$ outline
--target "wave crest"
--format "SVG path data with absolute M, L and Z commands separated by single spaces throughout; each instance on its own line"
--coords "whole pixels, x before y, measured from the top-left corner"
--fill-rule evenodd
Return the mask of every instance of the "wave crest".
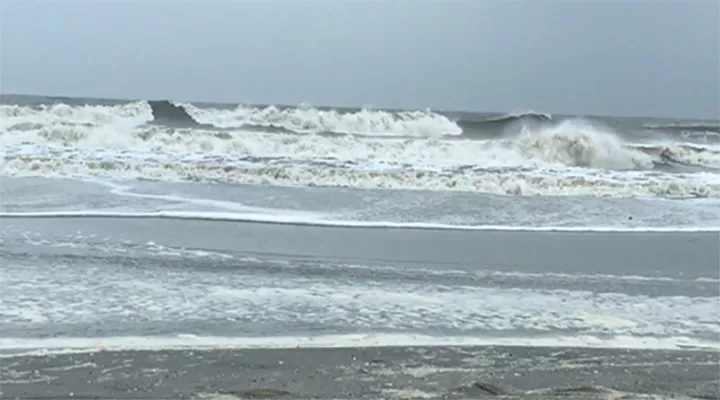
M 640 151 L 627 147 L 621 139 L 612 132 L 599 130 L 581 121 L 575 120 L 566 120 L 555 126 L 535 131 L 524 129 L 517 141 L 517 145 L 521 153 L 528 159 L 536 159 L 551 163 L 557 163 L 571 166 L 621 170 L 644 169 L 652 169 L 654 165 L 653 157 Z
M 430 111 L 406 111 L 398 112 L 380 111 L 364 109 L 352 112 L 341 112 L 334 110 L 322 110 L 311 107 L 293 108 L 282 109 L 274 106 L 260 108 L 239 106 L 232 110 L 225 110 L 198 108 L 190 104 L 182 104 L 198 122 L 210 123 L 222 128 L 251 128 L 255 127 L 280 128 L 299 133 L 333 133 L 348 134 L 416 136 L 437 137 L 447 135 L 458 135 L 462 133 L 462 129 L 447 117 Z

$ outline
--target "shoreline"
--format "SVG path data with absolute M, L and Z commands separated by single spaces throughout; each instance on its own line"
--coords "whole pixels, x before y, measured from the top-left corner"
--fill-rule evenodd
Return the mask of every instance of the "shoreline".
M 604 399 L 621 392 L 625 399 L 647 398 L 651 395 L 714 399 L 720 398 L 718 375 L 720 351 L 599 349 L 566 347 L 562 348 L 507 346 L 396 346 L 392 347 L 288 349 L 113 351 L 78 354 L 64 354 L 9 357 L 3 359 L 2 382 L 2 398 L 147 399 L 169 398 L 180 399 L 241 399 L 262 396 L 265 390 L 263 398 L 314 399 L 440 398 L 447 399 L 551 398 Z
M 20 357 L 39 357 L 112 352 L 237 351 L 266 350 L 280 351 L 287 350 L 329 350 L 419 348 L 492 348 L 496 347 L 526 349 L 571 349 L 579 351 L 638 351 L 695 353 L 720 352 L 720 342 L 699 341 L 694 344 L 684 342 L 679 337 L 673 347 L 662 342 L 672 338 L 657 338 L 653 337 L 637 338 L 630 336 L 619 337 L 607 342 L 599 337 L 585 335 L 581 338 L 574 336 L 531 337 L 527 336 L 506 338 L 492 337 L 483 338 L 472 336 L 438 336 L 416 333 L 342 333 L 311 336 L 228 336 L 201 334 L 178 334 L 164 335 L 104 336 L 79 337 L 43 336 L 25 338 L 13 337 L 0 337 L 0 359 Z
M 459 225 L 435 223 L 378 221 L 332 220 L 313 219 L 301 220 L 292 216 L 268 216 L 254 212 L 180 211 L 157 211 L 141 212 L 119 211 L 83 211 L 66 210 L 62 211 L 32 211 L 26 212 L 0 211 L 0 220 L 27 219 L 44 219 L 48 220 L 65 219 L 132 219 L 198 221 L 224 223 L 264 224 L 298 227 L 334 228 L 412 230 L 420 230 L 437 232 L 452 231 L 467 231 L 483 233 L 564 233 L 593 234 L 703 234 L 720 234 L 720 227 L 687 227 L 683 226 L 673 227 L 615 226 L 550 226 L 476 225 Z

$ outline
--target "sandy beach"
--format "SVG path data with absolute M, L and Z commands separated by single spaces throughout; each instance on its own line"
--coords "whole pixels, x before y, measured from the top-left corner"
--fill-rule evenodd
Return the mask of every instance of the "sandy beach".
M 496 399 L 507 398 L 530 399 L 649 399 L 651 395 L 668 396 L 658 398 L 720 399 L 718 375 L 720 356 L 717 352 L 506 347 L 382 347 L 378 348 L 335 349 L 127 351 L 3 358 L 3 399 L 218 399 L 271 398 L 304 399 Z

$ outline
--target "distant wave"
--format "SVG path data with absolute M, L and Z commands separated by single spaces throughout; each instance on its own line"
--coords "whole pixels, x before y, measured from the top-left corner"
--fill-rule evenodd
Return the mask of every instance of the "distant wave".
M 325 227 L 380 228 L 438 230 L 453 230 L 539 232 L 720 232 L 720 227 L 626 227 L 608 226 L 586 227 L 565 227 L 543 226 L 536 227 L 489 225 L 459 225 L 428 223 L 412 223 L 373 221 L 328 220 L 308 218 L 307 216 L 283 215 L 267 215 L 255 213 L 236 213 L 226 212 L 182 211 L 132 212 L 98 211 L 55 211 L 33 212 L 0 212 L 0 219 L 21 218 L 122 218 L 145 219 L 152 218 L 223 221 L 293 225 L 301 225 Z
M 199 123 L 183 106 L 164 101 L 148 101 L 154 120 L 150 122 L 175 127 L 214 127 L 219 129 L 240 127 L 256 132 L 279 133 L 305 133 L 332 134 L 369 133 L 376 137 L 380 134 L 407 133 L 407 128 L 403 125 L 418 123 L 419 119 L 428 118 L 432 122 L 446 122 L 445 130 L 431 130 L 439 136 L 480 133 L 484 137 L 498 136 L 506 132 L 508 128 L 533 124 L 537 126 L 552 121 L 552 115 L 531 111 L 524 113 L 508 114 L 484 119 L 445 121 L 443 116 L 427 111 L 423 114 L 419 112 L 391 112 L 362 110 L 349 114 L 338 114 L 330 112 L 322 117 L 322 123 L 314 123 L 309 119 L 305 119 L 300 126 L 288 126 L 287 121 L 294 119 L 297 109 L 280 110 L 268 107 L 257 112 L 267 114 L 258 118 L 257 114 L 249 116 L 250 121 L 244 121 L 239 126 L 226 126 Z M 332 126 L 323 122 L 331 122 L 327 117 L 332 117 L 339 121 L 343 119 L 351 120 L 352 126 L 359 127 L 366 124 L 377 127 L 377 131 L 368 132 L 364 129 L 348 129 L 337 122 Z M 381 113 L 379 121 L 373 113 Z M 312 110 L 302 110 L 307 114 L 312 114 Z M 195 113 L 203 113 L 197 108 Z
M 672 123 L 670 124 L 644 124 L 643 126 L 648 129 L 668 130 L 689 131 L 699 131 L 697 132 L 709 131 L 720 132 L 720 124 L 716 123 L 715 124 L 703 123 Z
M 642 152 L 649 155 L 653 158 L 653 164 L 655 169 L 665 170 L 675 172 L 720 172 L 720 150 L 705 147 L 690 145 L 629 145 L 628 147 Z
M 190 104 L 180 104 L 185 115 L 182 115 L 173 108 L 178 105 L 168 106 L 166 102 L 150 102 L 150 106 L 156 123 L 160 116 L 160 123 L 171 123 L 167 125 L 192 127 L 198 123 L 208 123 L 219 129 L 241 129 L 255 132 L 278 133 L 348 134 L 375 136 L 422 136 L 437 137 L 458 135 L 462 134 L 462 128 L 455 122 L 443 115 L 429 111 L 400 111 L 368 110 L 362 109 L 349 112 L 343 112 L 336 110 L 321 110 L 310 107 L 304 108 L 284 108 L 269 106 L 263 108 L 249 107 L 241 107 L 231 110 L 200 108 Z
M 532 111 L 521 113 L 513 113 L 480 119 L 463 119 L 457 120 L 458 125 L 463 129 L 463 136 L 483 138 L 498 137 L 510 133 L 512 129 L 518 130 L 523 127 L 531 127 L 538 128 L 549 125 L 553 120 L 552 115 L 544 113 L 540 113 Z
M 257 132 L 276 133 L 354 134 L 378 136 L 428 136 L 432 137 L 453 136 L 483 139 L 497 138 L 517 134 L 524 129 L 540 129 L 561 122 L 550 114 L 531 111 L 482 117 L 475 116 L 453 117 L 430 111 L 405 111 L 359 110 L 347 112 L 309 108 L 279 108 L 272 106 L 261 108 L 238 108 L 229 112 L 225 109 L 222 113 L 229 117 L 233 113 L 234 123 L 225 118 L 221 123 L 207 123 L 203 124 L 197 121 L 213 109 L 198 108 L 188 104 L 179 106 L 166 101 L 149 102 L 156 122 L 174 126 L 194 127 L 200 125 L 211 126 L 218 129 L 231 128 L 241 128 Z M 637 129 L 656 130 L 659 134 L 677 136 L 690 140 L 711 141 L 720 141 L 720 126 L 716 124 L 671 124 L 661 125 L 645 124 Z
M 528 111 L 521 113 L 512 113 L 496 117 L 489 118 L 483 121 L 489 123 L 494 122 L 517 121 L 549 121 L 553 119 L 551 114 L 535 112 L 536 111 Z
M 671 124 L 645 124 L 644 128 L 656 133 L 672 137 L 680 137 L 688 141 L 704 143 L 720 143 L 720 124 L 716 123 L 689 123 L 681 124 L 673 123 Z
M 165 100 L 138 101 L 76 98 L 1 95 L 0 117 L 29 117 L 35 113 L 51 114 L 66 120 L 80 118 L 87 122 L 105 122 L 106 118 L 129 117 L 133 114 L 138 118 L 138 123 L 148 123 L 176 128 L 202 128 L 223 131 L 238 129 L 267 133 L 308 133 L 319 134 L 409 137 L 447 137 L 481 139 L 497 138 L 517 134 L 524 128 L 537 129 L 558 123 L 569 117 L 559 117 L 535 111 L 503 114 L 486 114 L 451 112 L 361 109 L 302 106 L 275 106 L 225 105 L 181 103 Z M 665 137 L 675 137 L 702 143 L 720 143 L 720 124 L 716 122 L 681 122 L 653 123 L 623 119 L 622 124 L 616 126 L 613 121 L 610 126 L 621 136 L 658 135 Z M 107 115 L 111 109 L 115 115 Z M 88 121 L 88 117 L 100 121 Z

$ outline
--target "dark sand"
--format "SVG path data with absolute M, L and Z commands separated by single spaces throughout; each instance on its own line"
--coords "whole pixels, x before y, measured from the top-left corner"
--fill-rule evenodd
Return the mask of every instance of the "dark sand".
M 385 398 L 496 399 L 502 398 L 563 399 L 649 398 L 649 394 L 720 400 L 720 352 L 501 347 L 389 347 L 349 349 L 294 349 L 127 351 L 64 355 L 24 356 L 2 359 L 2 399 L 184 399 L 217 398 L 218 394 L 247 391 L 272 390 L 275 395 L 259 392 L 253 394 L 262 398 L 315 399 L 370 399 Z M 251 392 L 223 398 L 253 398 Z

